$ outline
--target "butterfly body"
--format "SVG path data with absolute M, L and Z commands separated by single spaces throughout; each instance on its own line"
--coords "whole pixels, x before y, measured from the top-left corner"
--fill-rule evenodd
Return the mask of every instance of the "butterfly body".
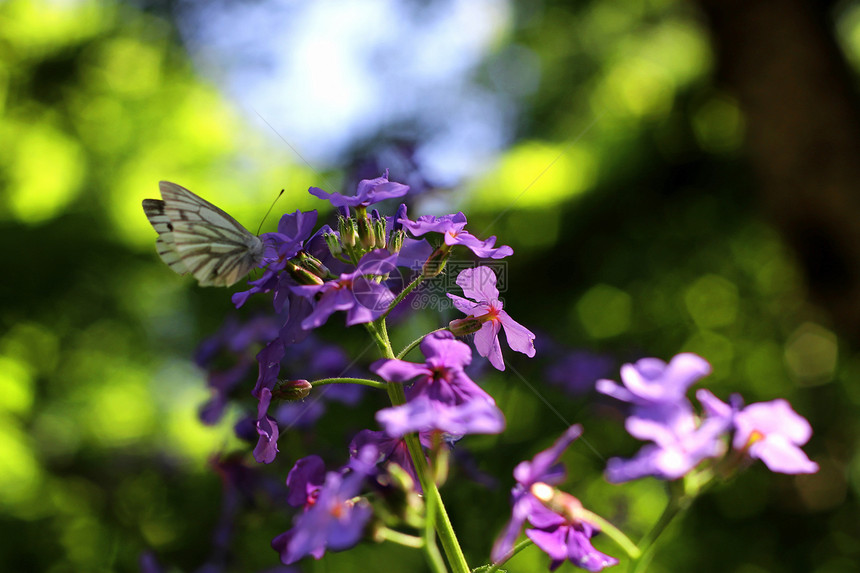
M 183 187 L 162 180 L 159 184 L 162 200 L 150 199 L 143 200 L 144 213 L 158 234 L 156 245 L 159 256 L 171 269 L 180 274 L 191 273 L 199 282 L 201 286 L 230 286 L 246 276 L 263 258 L 264 246 L 260 238 L 252 234 L 227 213 Z

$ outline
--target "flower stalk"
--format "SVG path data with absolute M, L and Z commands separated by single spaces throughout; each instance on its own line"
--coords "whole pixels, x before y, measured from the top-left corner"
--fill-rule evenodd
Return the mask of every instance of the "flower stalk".
M 460 546 L 437 487 L 433 479 L 426 459 L 416 434 L 410 433 L 403 437 L 415 468 L 419 482 L 424 492 L 428 510 L 427 519 L 433 526 L 442 546 L 446 557 L 451 568 L 454 573 L 468 573 L 470 569 Z M 396 358 L 393 352 L 387 332 L 384 316 L 377 321 L 367 326 L 384 358 L 392 359 Z M 401 384 L 390 383 L 386 385 L 392 406 L 399 406 L 406 403 L 406 394 Z

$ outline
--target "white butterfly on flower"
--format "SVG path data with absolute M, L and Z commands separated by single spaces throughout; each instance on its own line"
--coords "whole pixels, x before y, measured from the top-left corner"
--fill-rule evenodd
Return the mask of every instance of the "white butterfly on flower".
M 201 286 L 231 286 L 249 273 L 263 259 L 264 245 L 260 238 L 252 234 L 227 213 L 181 186 L 161 180 L 159 187 L 163 200 L 144 199 L 142 204 L 145 215 L 158 233 L 156 244 L 158 254 L 171 269 L 180 274 L 192 273 Z

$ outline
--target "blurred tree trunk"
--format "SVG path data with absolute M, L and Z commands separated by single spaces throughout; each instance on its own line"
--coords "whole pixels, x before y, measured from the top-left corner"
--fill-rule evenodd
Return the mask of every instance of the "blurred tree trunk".
M 752 163 L 758 175 L 765 208 L 799 255 L 813 299 L 830 311 L 835 327 L 856 343 L 860 342 L 860 117 L 854 80 L 836 43 L 828 16 L 829 4 L 807 0 L 699 0 L 708 20 L 717 53 L 719 78 L 739 100 L 747 122 L 747 144 Z

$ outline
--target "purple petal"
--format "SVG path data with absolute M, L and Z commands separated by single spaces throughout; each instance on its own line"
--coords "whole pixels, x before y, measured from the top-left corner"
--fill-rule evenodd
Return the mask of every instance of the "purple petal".
M 505 371 L 505 365 L 502 356 L 498 335 L 501 325 L 497 321 L 491 320 L 484 323 L 480 330 L 474 335 L 474 341 L 476 349 L 479 355 L 486 357 L 494 367 L 501 371 Z
M 767 402 L 752 404 L 739 412 L 734 418 L 736 429 L 733 446 L 737 449 L 742 449 L 752 442 L 748 449 L 751 457 L 760 459 L 773 471 L 784 473 L 815 473 L 818 469 L 818 465 L 810 460 L 798 446 L 805 444 L 811 436 L 812 430 L 807 420 L 795 412 L 787 401 L 780 399 Z
M 278 226 L 278 232 L 290 238 L 304 240 L 310 236 L 317 221 L 318 215 L 316 210 L 305 212 L 298 210 L 291 214 L 286 214 L 281 217 Z
M 811 473 L 817 472 L 819 468 L 818 464 L 810 460 L 804 452 L 784 437 L 779 435 L 772 435 L 759 442 L 754 443 L 750 448 L 749 452 L 751 457 L 760 459 L 771 471 L 788 474 Z
M 633 364 L 625 364 L 621 370 L 621 377 L 628 390 L 643 401 L 652 402 L 676 401 L 682 399 L 686 393 L 688 387 L 711 372 L 710 364 L 702 358 L 692 353 L 683 353 L 675 356 L 668 365 L 656 358 L 648 358 L 642 359 Z
M 477 399 L 458 405 L 445 404 L 431 399 L 425 396 L 420 396 L 404 405 L 384 409 L 377 412 L 376 419 L 383 427 L 388 435 L 399 437 L 411 432 L 418 432 L 435 430 L 455 435 L 476 434 L 494 434 L 503 431 L 505 424 L 503 413 L 489 400 Z
M 455 236 L 449 233 L 445 233 L 445 243 L 450 246 L 459 245 L 467 247 L 478 256 L 484 258 L 500 259 L 512 255 L 513 251 L 511 247 L 507 246 L 494 247 L 496 239 L 494 235 L 483 241 L 482 241 L 465 231 L 461 231 Z
M 433 376 L 424 364 L 418 364 L 396 359 L 384 359 L 378 361 L 371 365 L 370 370 L 385 380 L 391 382 L 406 382 L 418 376 Z
M 460 230 L 466 224 L 466 219 L 462 212 L 455 215 L 447 215 L 442 217 L 426 216 L 421 216 L 415 221 L 402 218 L 398 220 L 405 228 L 415 236 L 420 236 L 429 232 L 446 233 L 451 230 Z
M 644 440 L 652 440 L 661 444 L 670 443 L 685 435 L 695 432 L 697 427 L 697 418 L 693 411 L 692 405 L 686 399 L 677 403 L 659 403 L 654 405 L 640 406 L 635 407 L 632 415 L 627 419 L 625 426 L 629 433 L 635 437 Z
M 533 484 L 539 481 L 547 482 L 551 485 L 558 483 L 558 479 L 564 477 L 555 470 L 552 475 L 548 480 L 548 474 L 569 445 L 582 434 L 582 425 L 574 424 L 567 429 L 555 442 L 551 447 L 535 455 L 531 462 L 522 462 L 514 469 L 514 478 L 527 489 Z
M 335 288 L 324 293 L 322 297 L 318 300 L 314 310 L 302 322 L 302 328 L 306 330 L 316 328 L 324 324 L 333 313 L 340 310 L 347 310 L 353 307 L 355 302 L 351 292 L 347 289 Z
M 608 460 L 605 472 L 607 481 L 614 484 L 621 483 L 648 476 L 653 476 L 658 473 L 657 464 L 657 458 L 660 452 L 660 448 L 654 445 L 646 445 L 631 459 L 626 460 L 621 458 L 615 457 Z
M 731 417 L 733 414 L 733 410 L 730 405 L 718 399 L 713 393 L 706 389 L 700 389 L 696 391 L 696 397 L 702 405 L 708 416 L 717 417 Z
M 400 197 L 406 194 L 410 187 L 400 183 L 388 181 L 389 172 L 387 168 L 383 175 L 377 178 L 362 180 L 358 183 L 356 196 L 362 199 L 363 203 L 367 205 L 390 198 Z
M 310 455 L 297 461 L 287 476 L 286 483 L 289 490 L 287 501 L 292 507 L 304 507 L 310 499 L 315 499 L 314 493 L 325 483 L 325 466 L 322 458 L 316 455 Z
M 429 367 L 434 367 L 461 370 L 471 363 L 472 353 L 468 345 L 454 338 L 450 332 L 444 331 L 428 335 L 421 341 L 420 348 L 426 359 Z
M 568 555 L 565 532 L 564 528 L 556 527 L 549 531 L 545 531 L 540 529 L 528 529 L 526 532 L 527 537 L 533 541 L 539 548 L 550 556 L 554 560 L 559 560 L 564 561 Z
M 254 459 L 259 463 L 271 463 L 275 458 L 278 452 L 277 443 L 279 435 L 279 430 L 276 421 L 263 414 L 262 413 L 256 423 L 256 427 L 259 437 L 258 442 L 253 452 Z M 260 409 L 264 412 L 268 407 L 268 403 L 271 398 L 271 393 L 266 387 L 262 391 L 263 397 L 260 402 Z
M 495 542 L 491 552 L 491 559 L 495 564 L 505 559 L 511 551 L 523 527 L 526 517 L 524 515 L 519 517 L 512 517 L 499 537 Z
M 794 444 L 803 445 L 809 440 L 812 434 L 812 429 L 808 421 L 794 411 L 786 400 L 781 399 L 771 401 L 752 404 L 743 409 L 738 415 L 736 420 L 739 434 L 748 436 L 754 430 L 766 435 L 777 434 L 784 436 Z
M 260 398 L 262 389 L 266 388 L 270 390 L 274 388 L 281 366 L 281 361 L 285 354 L 285 348 L 283 343 L 279 337 L 267 344 L 257 355 L 259 369 L 257 381 L 252 393 L 253 396 Z
M 314 195 L 320 199 L 329 201 L 334 207 L 340 207 L 355 206 L 361 203 L 361 198 L 345 196 L 337 192 L 329 193 L 317 187 L 310 187 L 308 190 L 310 194 Z
M 501 323 L 504 328 L 507 342 L 511 349 L 523 353 L 530 357 L 535 356 L 536 351 L 534 345 L 535 335 L 526 328 L 511 318 L 505 311 L 501 311 L 498 316 Z
M 450 293 L 446 293 L 446 296 L 450 299 L 457 310 L 467 315 L 475 315 L 477 310 L 482 309 L 486 309 L 486 306 L 480 303 L 474 302 Z M 483 312 L 482 315 L 487 313 Z
M 635 396 L 627 389 L 608 379 L 600 379 L 595 384 L 596 391 L 621 401 L 630 403 L 635 401 Z
M 424 263 L 434 251 L 433 247 L 424 239 L 414 239 L 405 237 L 401 248 L 397 255 L 397 266 L 404 267 L 418 271 L 422 268 Z
M 386 312 L 396 297 L 386 286 L 361 276 L 353 281 L 352 291 L 355 303 L 347 319 L 347 327 L 355 324 L 371 322 Z
M 569 530 L 567 538 L 567 558 L 577 567 L 593 572 L 597 572 L 606 567 L 618 564 L 618 560 L 595 549 L 590 542 L 590 538 L 593 534 L 590 530 L 586 532 L 581 531 L 573 526 L 569 526 Z M 583 524 L 583 528 L 589 529 L 589 524 Z
M 462 288 L 465 296 L 479 302 L 490 302 L 498 300 L 499 292 L 496 286 L 497 278 L 495 273 L 488 267 L 480 266 L 475 268 L 467 268 L 460 272 L 456 280 L 456 284 Z

